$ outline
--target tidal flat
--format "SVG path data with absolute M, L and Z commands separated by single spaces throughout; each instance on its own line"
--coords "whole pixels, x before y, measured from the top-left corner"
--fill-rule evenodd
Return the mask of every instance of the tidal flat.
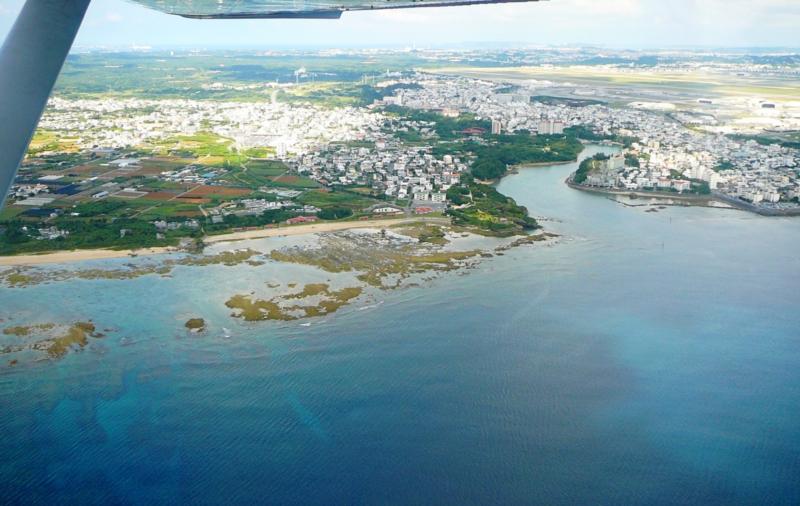
M 323 235 L 316 246 L 294 246 L 271 250 L 270 257 L 276 261 L 313 266 L 330 273 L 357 272 L 356 278 L 364 284 L 384 290 L 401 287 L 403 281 L 416 274 L 442 272 L 462 268 L 477 263 L 481 257 L 482 249 L 444 249 L 443 244 L 450 244 L 457 247 L 457 239 L 448 240 L 443 231 L 434 235 L 439 238 L 434 243 L 426 242 L 418 236 L 403 234 L 404 228 L 397 232 L 390 230 L 359 230 Z M 416 235 L 420 229 L 414 229 Z
M 230 245 L 216 244 L 206 248 L 205 254 L 165 255 L 136 259 L 99 260 L 76 265 L 28 266 L 0 271 L 0 285 L 13 290 L 35 290 L 42 285 L 94 282 L 111 283 L 145 283 L 167 287 L 188 276 L 199 281 L 221 277 L 228 282 L 209 285 L 206 300 L 182 306 L 183 312 L 176 311 L 175 336 L 190 334 L 213 339 L 216 329 L 226 331 L 232 319 L 244 322 L 293 322 L 327 317 L 361 300 L 368 306 L 383 291 L 417 287 L 447 272 L 477 268 L 483 261 L 510 249 L 549 240 L 555 234 L 541 233 L 506 238 L 484 237 L 448 225 L 411 222 L 382 229 L 368 228 L 313 234 L 302 237 L 255 239 L 230 250 Z M 0 353 L 9 356 L 12 366 L 29 359 L 56 359 L 85 348 L 92 340 L 103 336 L 95 331 L 93 323 L 78 323 L 56 319 L 43 324 L 32 319 L 33 315 L 5 315 Z M 113 328 L 115 321 L 102 322 Z
M 31 351 L 36 352 L 36 360 L 45 358 L 54 359 L 62 358 L 71 350 L 80 350 L 87 346 L 90 342 L 89 338 L 100 339 L 105 335 L 98 332 L 94 323 L 90 321 L 86 322 L 79 321 L 69 324 L 59 324 L 50 322 L 27 325 L 17 325 L 3 329 L 2 335 L 12 337 L 0 346 L 0 355 L 15 355 L 21 352 Z M 9 365 L 15 365 L 19 362 L 17 358 L 13 358 L 9 361 Z
M 129 263 L 121 267 L 113 268 L 104 268 L 100 267 L 71 269 L 31 267 L 24 267 L 12 268 L 0 272 L 0 285 L 4 285 L 10 288 L 18 288 L 40 284 L 78 279 L 87 280 L 127 280 L 149 275 L 169 276 L 175 266 L 202 266 L 215 265 L 234 266 L 245 262 L 251 265 L 263 265 L 253 258 L 261 253 L 250 249 L 237 249 L 224 251 L 209 255 L 191 255 L 176 259 L 166 259 L 160 262 L 150 263 Z
M 231 315 L 249 321 L 256 321 L 271 320 L 288 321 L 297 320 L 302 318 L 322 316 L 333 313 L 361 295 L 363 289 L 359 287 L 346 287 L 339 290 L 331 290 L 328 284 L 306 284 L 300 292 L 277 296 L 267 300 L 254 298 L 248 295 L 234 295 L 226 302 L 226 306 L 236 311 Z

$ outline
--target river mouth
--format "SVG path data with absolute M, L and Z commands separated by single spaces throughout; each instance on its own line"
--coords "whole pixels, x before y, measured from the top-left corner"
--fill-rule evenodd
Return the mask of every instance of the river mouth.
M 578 211 L 573 206 L 578 204 L 583 200 L 577 195 L 573 194 L 576 190 L 569 188 L 564 181 L 578 168 L 581 161 L 598 153 L 612 154 L 619 152 L 620 148 L 613 146 L 594 144 L 588 144 L 580 154 L 577 160 L 573 162 L 541 165 L 521 166 L 513 173 L 503 178 L 498 184 L 498 191 L 515 199 L 519 204 L 527 207 L 530 214 L 538 219 L 542 218 L 545 222 L 560 223 L 573 221 Z M 551 225 L 559 232 L 559 226 Z

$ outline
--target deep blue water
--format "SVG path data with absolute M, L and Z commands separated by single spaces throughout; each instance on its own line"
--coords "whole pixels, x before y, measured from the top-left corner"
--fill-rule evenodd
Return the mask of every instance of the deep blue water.
M 761 217 L 737 211 L 701 208 L 670 208 L 653 213 L 569 189 L 561 183 L 575 165 L 525 169 L 501 182 L 500 190 L 528 206 L 533 215 L 554 218 L 544 225 L 564 236 L 559 244 L 515 249 L 463 275 L 451 274 L 423 286 L 377 295 L 385 303 L 368 310 L 345 309 L 316 326 L 245 324 L 231 318 L 221 302 L 239 289 L 274 278 L 283 265 L 178 269 L 172 279 L 148 277 L 130 281 L 74 281 L 22 289 L 0 289 L 0 313 L 19 322 L 92 319 L 115 330 L 109 338 L 54 363 L 2 369 L 0 376 L 0 503 L 70 504 L 236 504 L 800 504 L 800 219 Z M 187 314 L 202 314 L 214 329 L 229 327 L 232 336 L 187 337 L 181 326 Z

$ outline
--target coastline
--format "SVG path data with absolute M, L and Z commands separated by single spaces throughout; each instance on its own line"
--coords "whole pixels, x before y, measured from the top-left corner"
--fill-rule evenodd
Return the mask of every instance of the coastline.
M 684 201 L 692 205 L 701 205 L 713 202 L 727 205 L 731 209 L 747 211 L 763 216 L 770 217 L 784 216 L 785 217 L 800 216 L 800 209 L 771 209 L 761 208 L 736 198 L 716 192 L 706 195 L 685 195 L 654 191 L 650 192 L 590 187 L 575 183 L 572 179 L 572 174 L 564 182 L 571 188 L 585 192 L 609 195 L 632 196 L 644 198 L 670 199 Z
M 50 264 L 67 263 L 90 260 L 95 260 L 112 259 L 136 256 L 145 256 L 169 253 L 179 251 L 174 247 L 156 247 L 132 250 L 93 249 L 60 251 L 37 254 L 25 254 L 9 256 L 0 256 L 0 266 L 26 266 Z
M 313 233 L 320 233 L 361 228 L 370 228 L 390 226 L 406 223 L 415 222 L 450 223 L 448 218 L 433 218 L 421 216 L 410 217 L 362 220 L 362 221 L 330 222 L 315 223 L 281 228 L 270 228 L 242 231 L 204 237 L 203 242 L 207 244 L 273 237 L 302 235 Z
M 625 196 L 633 196 L 645 198 L 654 198 L 669 199 L 700 202 L 703 201 L 708 202 L 717 200 L 713 194 L 705 195 L 698 195 L 676 194 L 664 192 L 652 192 L 604 188 L 598 187 L 592 187 L 574 183 L 572 179 L 572 174 L 564 182 L 571 188 L 590 193 L 607 194 Z
M 522 163 L 511 165 L 508 166 L 505 174 L 496 178 L 489 180 L 476 179 L 479 183 L 496 186 L 506 177 L 511 175 L 518 174 L 520 169 L 531 169 L 539 167 L 543 167 L 557 165 L 565 165 L 574 163 L 578 160 L 577 158 L 573 160 L 550 162 L 544 162 Z
M 450 224 L 450 219 L 442 217 L 405 216 L 394 218 L 374 218 L 362 221 L 324 222 L 291 226 L 238 231 L 203 237 L 203 243 L 208 245 L 229 242 L 275 237 L 331 232 L 351 229 L 390 226 L 415 222 L 425 222 L 443 224 Z M 43 252 L 4 256 L 0 255 L 0 267 L 20 267 L 40 265 L 68 263 L 93 260 L 116 259 L 129 257 L 148 256 L 179 252 L 183 250 L 173 246 L 116 250 L 106 248 Z M 520 169 L 575 163 L 574 159 L 565 161 L 521 163 L 510 166 L 504 175 L 492 180 L 479 181 L 484 184 L 495 186 L 506 176 L 518 173 Z
M 571 160 L 558 161 L 550 162 L 542 162 L 522 163 L 516 164 L 509 166 L 509 171 L 512 171 L 520 169 L 540 167 L 558 165 L 564 165 L 574 163 L 578 160 L 578 158 Z
M 316 223 L 280 228 L 270 228 L 242 231 L 204 237 L 204 243 L 209 244 L 273 237 L 302 235 L 306 234 L 330 232 L 358 228 L 369 228 L 389 226 L 412 222 L 425 222 L 440 223 L 449 222 L 448 218 L 435 218 L 420 216 L 411 217 L 378 219 L 359 221 Z M 91 260 L 113 259 L 137 256 L 146 256 L 179 252 L 178 248 L 169 246 L 139 249 L 118 250 L 104 249 L 94 249 L 59 251 L 37 254 L 27 254 L 8 256 L 0 256 L 0 267 L 5 266 L 9 267 L 67 263 Z

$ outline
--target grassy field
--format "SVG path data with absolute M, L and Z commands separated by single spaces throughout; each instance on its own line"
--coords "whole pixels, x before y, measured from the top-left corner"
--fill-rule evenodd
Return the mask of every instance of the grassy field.
M 282 102 L 295 103 L 309 102 L 309 103 L 329 108 L 336 108 L 359 105 L 360 99 L 360 89 L 357 85 L 349 83 L 331 82 L 317 82 L 303 84 L 282 90 L 278 95 L 278 100 Z
M 0 210 L 0 222 L 9 220 L 17 216 L 21 213 L 25 211 L 25 208 L 21 206 L 7 206 Z
M 28 153 L 35 155 L 39 153 L 47 151 L 60 152 L 77 152 L 78 148 L 76 144 L 77 139 L 73 138 L 65 137 L 59 133 L 47 130 L 38 129 L 35 133 L 28 147 Z
M 102 96 L 212 100 L 258 101 L 269 100 L 275 84 L 296 83 L 295 71 L 303 68 L 307 71 L 299 77 L 299 83 L 309 88 L 303 93 L 305 98 L 322 103 L 339 98 L 320 87 L 326 83 L 337 82 L 357 83 L 365 76 L 377 76 L 389 69 L 400 71 L 426 65 L 426 61 L 412 54 L 385 55 L 372 59 L 357 55 L 329 55 L 302 51 L 266 54 L 259 52 L 232 51 L 185 51 L 134 53 L 86 53 L 70 55 L 56 85 L 55 93 L 64 97 L 97 97 Z M 344 101 L 353 101 L 352 96 Z

